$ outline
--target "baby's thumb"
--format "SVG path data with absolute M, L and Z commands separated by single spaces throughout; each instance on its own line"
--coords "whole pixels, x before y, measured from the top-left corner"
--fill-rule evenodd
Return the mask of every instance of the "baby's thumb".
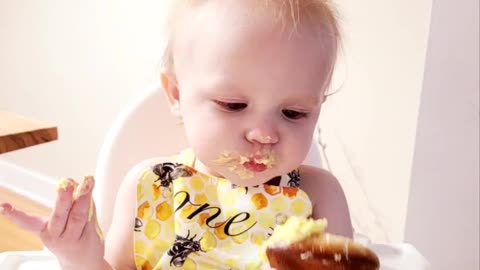
M 45 218 L 43 217 L 32 215 L 16 209 L 9 203 L 0 203 L 0 213 L 12 222 L 18 226 L 24 229 L 38 234 L 42 232 L 46 226 L 47 222 Z

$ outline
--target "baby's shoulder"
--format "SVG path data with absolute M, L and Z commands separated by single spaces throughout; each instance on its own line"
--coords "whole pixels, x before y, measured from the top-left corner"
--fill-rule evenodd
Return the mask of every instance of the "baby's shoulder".
M 301 180 L 301 189 L 305 191 L 314 202 L 317 198 L 324 197 L 326 193 L 333 191 L 337 192 L 341 192 L 342 188 L 339 182 L 335 176 L 327 170 L 317 167 L 306 165 L 302 165 L 299 169 L 299 173 Z
M 300 175 L 302 180 L 301 187 L 308 195 L 313 205 L 313 210 L 312 217 L 316 219 L 319 218 L 326 218 L 329 224 L 328 228 L 329 232 L 343 235 L 348 237 L 352 237 L 352 228 L 347 201 L 344 192 L 340 183 L 334 175 L 328 171 L 317 167 L 307 166 L 300 166 Z
M 324 183 L 333 182 L 331 181 L 336 182 L 337 180 L 333 175 L 333 174 L 326 170 L 322 168 L 317 167 L 308 165 L 301 165 L 298 169 L 302 182 L 302 186 L 307 185 L 316 185 L 316 186 L 320 185 Z

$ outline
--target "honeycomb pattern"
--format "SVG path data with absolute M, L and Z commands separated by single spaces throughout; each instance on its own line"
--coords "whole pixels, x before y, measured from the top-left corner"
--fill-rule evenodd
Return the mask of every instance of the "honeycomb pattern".
M 284 223 L 289 216 L 298 216 L 307 217 L 311 215 L 312 209 L 311 203 L 306 193 L 295 187 L 261 185 L 257 187 L 234 187 L 228 180 L 214 177 L 196 171 L 190 176 L 177 178 L 167 187 L 158 185 L 159 176 L 149 168 L 142 174 L 137 187 L 137 218 L 139 222 L 135 228 L 135 261 L 138 269 L 261 269 L 265 259 L 258 256 L 261 252 L 263 243 L 268 239 L 276 225 Z M 190 243 L 191 251 L 174 247 L 178 236 Z M 181 156 L 171 159 L 190 167 L 189 157 Z M 196 250 L 194 244 L 198 245 Z

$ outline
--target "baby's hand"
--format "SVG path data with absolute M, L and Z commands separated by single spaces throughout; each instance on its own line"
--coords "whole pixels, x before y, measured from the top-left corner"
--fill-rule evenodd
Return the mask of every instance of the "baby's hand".
M 62 181 L 58 187 L 58 194 L 54 208 L 50 216 L 48 217 L 35 216 L 18 210 L 8 203 L 4 203 L 0 204 L 1 213 L 17 225 L 27 230 L 35 233 L 39 236 L 46 247 L 57 257 L 62 269 L 100 269 L 104 262 L 104 244 L 103 237 L 97 223 L 95 208 L 92 198 L 92 192 L 94 184 L 94 177 L 86 177 L 82 183 L 77 188 L 77 184 L 74 180 L 68 179 Z

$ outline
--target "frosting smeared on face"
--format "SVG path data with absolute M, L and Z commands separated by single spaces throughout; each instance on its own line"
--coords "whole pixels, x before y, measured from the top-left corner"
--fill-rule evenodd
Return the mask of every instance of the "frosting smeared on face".
M 218 158 L 212 161 L 218 165 L 227 166 L 230 171 L 235 173 L 242 179 L 249 179 L 254 177 L 256 172 L 261 172 L 267 169 L 272 168 L 275 163 L 275 156 L 273 150 L 267 150 L 263 151 L 258 151 L 253 155 L 249 157 L 228 151 L 223 151 Z

